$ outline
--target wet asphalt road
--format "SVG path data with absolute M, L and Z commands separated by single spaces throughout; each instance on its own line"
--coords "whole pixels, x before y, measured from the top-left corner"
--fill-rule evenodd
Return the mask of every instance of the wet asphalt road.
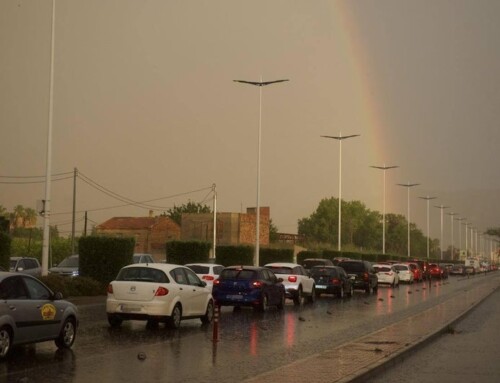
M 219 342 L 212 342 L 212 326 L 203 326 L 199 320 L 184 320 L 179 330 L 166 329 L 163 325 L 152 329 L 146 328 L 145 322 L 125 322 L 121 329 L 110 329 L 106 321 L 104 297 L 99 302 L 80 306 L 80 327 L 73 349 L 65 352 L 59 352 L 52 342 L 18 348 L 9 359 L 0 364 L 0 382 L 96 382 L 230 382 L 239 381 L 331 348 L 376 330 L 426 309 L 468 289 L 472 284 L 481 283 L 490 276 L 479 275 L 469 279 L 456 277 L 441 282 L 406 284 L 398 288 L 380 287 L 377 294 L 368 295 L 360 291 L 356 291 L 353 298 L 340 299 L 325 295 L 319 298 L 316 303 L 295 307 L 290 300 L 282 312 L 272 308 L 267 313 L 259 313 L 245 308 L 235 312 L 230 307 L 223 307 L 220 320 Z

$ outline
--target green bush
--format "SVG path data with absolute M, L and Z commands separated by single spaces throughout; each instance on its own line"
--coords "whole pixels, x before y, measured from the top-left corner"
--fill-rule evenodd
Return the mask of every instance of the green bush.
M 79 296 L 93 296 L 104 295 L 106 292 L 106 287 L 101 283 L 93 279 L 85 277 L 69 277 L 52 274 L 39 278 L 54 292 L 61 292 L 64 298 Z
M 1 232 L 0 233 L 0 267 L 1 267 L 6 270 L 9 270 L 10 257 L 11 245 L 11 238 L 8 234 Z
M 193 241 L 170 241 L 166 243 L 166 259 L 168 263 L 183 265 L 189 263 L 204 263 L 208 262 L 210 254 L 211 244 L 210 242 Z
M 304 259 L 313 258 L 323 258 L 323 254 L 322 252 L 312 251 L 302 251 L 297 254 L 297 263 L 301 265 Z
M 125 238 L 98 236 L 80 237 L 79 244 L 79 274 L 83 277 L 88 277 L 106 285 L 116 277 L 121 268 L 133 262 L 133 254 L 135 246 L 135 238 Z
M 259 261 L 260 265 L 264 265 L 269 263 L 278 262 L 288 262 L 293 263 L 293 249 L 282 249 L 264 248 L 260 248 Z
M 216 251 L 216 263 L 226 266 L 239 265 L 253 265 L 254 248 L 251 246 L 217 246 Z

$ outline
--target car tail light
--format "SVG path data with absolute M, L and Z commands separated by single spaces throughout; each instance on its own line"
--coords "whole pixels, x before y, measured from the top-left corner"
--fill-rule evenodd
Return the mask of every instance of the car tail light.
M 215 278 L 211 275 L 204 275 L 203 274 L 202 279 L 208 281 L 213 281 Z
M 220 284 L 220 280 L 219 279 L 215 279 L 217 280 L 214 280 L 213 285 L 218 286 Z
M 255 288 L 261 288 L 262 286 L 262 282 L 260 281 L 253 281 L 252 283 L 252 287 Z
M 332 277 L 331 282 L 333 285 L 338 285 L 340 284 L 340 280 L 337 278 L 333 278 Z
M 112 284 L 109 284 L 107 290 L 107 291 L 109 294 L 113 294 L 113 288 Z
M 155 295 L 156 296 L 164 296 L 168 294 L 169 293 L 168 289 L 163 287 L 159 287 L 156 292 Z
M 289 276 L 288 279 L 289 282 L 295 283 L 297 280 L 297 276 L 293 275 L 294 276 Z

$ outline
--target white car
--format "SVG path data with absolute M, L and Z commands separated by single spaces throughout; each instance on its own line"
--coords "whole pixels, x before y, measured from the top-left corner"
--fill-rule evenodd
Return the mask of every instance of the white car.
M 305 298 L 312 303 L 315 299 L 315 282 L 301 265 L 293 263 L 283 263 L 271 263 L 264 265 L 264 267 L 271 269 L 278 278 L 282 278 L 285 289 L 285 296 L 288 298 L 293 300 L 294 304 L 298 305 L 302 304 Z
M 376 271 L 379 284 L 388 284 L 393 287 L 399 287 L 399 275 L 396 269 L 392 265 L 384 264 L 374 264 L 373 267 Z
M 403 282 L 411 284 L 414 280 L 414 275 L 409 265 L 407 264 L 395 264 L 393 265 L 394 269 L 398 272 L 400 282 Z
M 216 280 L 219 276 L 220 272 L 224 269 L 223 265 L 208 263 L 191 263 L 184 265 L 194 271 L 202 281 L 204 281 L 209 289 L 212 290 L 214 280 Z
M 214 302 L 210 291 L 194 272 L 187 267 L 179 265 L 158 263 L 151 263 L 147 264 L 134 264 L 123 267 L 118 274 L 115 280 L 108 285 L 106 308 L 108 320 L 111 327 L 119 327 L 124 320 L 147 320 L 149 325 L 153 326 L 164 321 L 170 328 L 179 328 L 182 319 L 200 318 L 203 324 L 207 324 L 212 321 L 214 313 Z

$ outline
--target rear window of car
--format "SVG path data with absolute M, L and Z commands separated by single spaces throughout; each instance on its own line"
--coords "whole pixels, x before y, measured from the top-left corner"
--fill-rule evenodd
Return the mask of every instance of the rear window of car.
M 253 270 L 239 269 L 224 269 L 221 273 L 220 275 L 220 279 L 240 279 L 244 280 L 257 279 L 257 272 Z
M 391 270 L 392 269 L 388 266 L 374 266 L 375 271 L 378 272 L 390 272 Z
M 134 267 L 130 268 L 125 268 L 120 271 L 116 279 L 118 281 L 139 281 L 144 282 L 165 283 L 169 283 L 169 280 L 166 274 L 161 270 L 151 268 L 143 267 Z
M 394 268 L 399 271 L 401 271 L 408 270 L 408 266 L 404 265 L 395 265 Z
M 270 269 L 276 274 L 293 274 L 293 270 L 291 267 L 275 266 L 268 266 L 266 267 Z
M 79 258 L 77 257 L 68 257 L 61 261 L 60 264 L 57 266 L 62 267 L 78 267 L 79 265 Z
M 364 271 L 364 264 L 361 262 L 342 262 L 338 264 L 341 267 L 347 272 L 360 272 Z
M 330 276 L 334 277 L 338 276 L 337 270 L 333 268 L 315 267 L 314 266 L 311 270 L 311 277 L 326 276 Z
M 186 267 L 188 267 L 196 273 L 199 274 L 205 274 L 209 273 L 210 269 L 208 266 L 198 265 L 190 265 Z
M 317 260 L 304 260 L 302 263 L 303 267 L 307 269 L 309 269 L 315 266 L 333 265 L 334 264 L 330 261 L 326 259 L 319 259 Z

